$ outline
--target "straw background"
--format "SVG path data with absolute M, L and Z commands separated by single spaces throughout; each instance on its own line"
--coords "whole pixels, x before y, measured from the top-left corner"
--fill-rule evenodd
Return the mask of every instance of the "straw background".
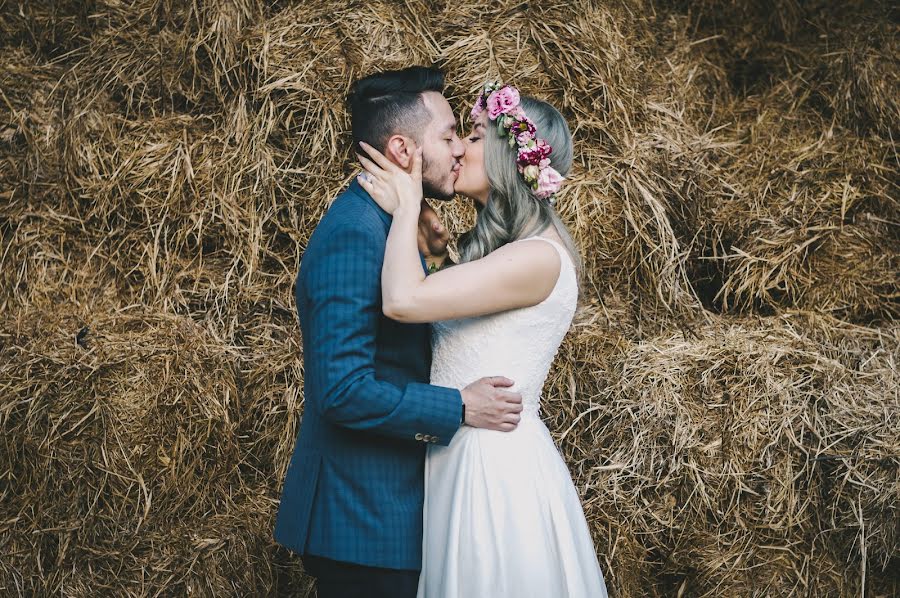
M 561 108 L 577 141 L 574 172 L 557 205 L 585 253 L 584 305 L 558 356 L 545 390 L 545 417 L 574 476 L 610 588 L 615 596 L 895 596 L 900 594 L 900 176 L 900 13 L 887 0 L 696 0 L 524 1 L 0 0 L 0 593 L 13 596 L 312 595 L 298 559 L 272 542 L 272 524 L 303 406 L 303 362 L 292 288 L 303 249 L 318 220 L 355 171 L 342 99 L 353 79 L 376 70 L 437 62 L 447 70 L 450 103 L 463 116 L 481 83 L 497 76 Z M 440 210 L 456 233 L 472 223 L 472 207 L 461 200 Z

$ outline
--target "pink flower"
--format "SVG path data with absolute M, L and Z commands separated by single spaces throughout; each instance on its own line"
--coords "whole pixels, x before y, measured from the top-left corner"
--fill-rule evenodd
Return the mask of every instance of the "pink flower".
M 542 169 L 538 178 L 535 195 L 541 199 L 545 199 L 551 196 L 559 190 L 563 181 L 563 177 L 554 169 L 549 167 Z
M 480 97 L 479 100 L 473 107 L 471 111 L 470 117 L 472 121 L 476 121 L 484 109 L 484 105 L 483 107 Z
M 526 130 L 516 134 L 516 138 L 519 144 L 524 144 L 528 141 L 534 138 L 534 132 Z
M 490 119 L 494 120 L 501 114 L 508 114 L 518 106 L 520 101 L 520 97 L 519 93 L 516 89 L 509 86 L 504 87 L 490 94 L 487 100 L 487 105 Z

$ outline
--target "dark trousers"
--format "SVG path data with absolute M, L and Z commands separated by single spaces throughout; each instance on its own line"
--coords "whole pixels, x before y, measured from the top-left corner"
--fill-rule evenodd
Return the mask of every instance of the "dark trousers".
M 311 555 L 304 555 L 302 561 L 306 572 L 317 579 L 317 598 L 415 598 L 417 591 L 419 572 L 415 571 L 383 568 L 365 566 Z

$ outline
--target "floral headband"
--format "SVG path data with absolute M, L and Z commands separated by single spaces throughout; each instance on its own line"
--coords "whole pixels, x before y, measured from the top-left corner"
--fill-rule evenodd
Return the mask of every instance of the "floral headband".
M 510 147 L 517 147 L 517 169 L 532 189 L 536 197 L 549 200 L 551 204 L 555 203 L 555 194 L 560 189 L 563 178 L 550 164 L 549 156 L 553 148 L 543 139 L 536 137 L 536 126 L 526 115 L 520 104 L 520 95 L 516 87 L 493 82 L 485 85 L 481 94 L 472 109 L 470 117 L 472 121 L 476 120 L 485 109 L 488 113 L 488 118 L 492 121 L 497 121 L 500 136 L 508 138 Z

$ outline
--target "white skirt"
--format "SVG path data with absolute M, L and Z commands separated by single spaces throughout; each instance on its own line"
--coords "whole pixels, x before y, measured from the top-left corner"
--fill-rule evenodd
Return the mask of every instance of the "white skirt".
M 426 462 L 423 553 L 423 562 L 417 598 L 606 598 L 607 592 L 594 547 L 578 496 L 567 468 L 546 427 L 536 414 L 524 414 L 516 431 L 507 433 L 464 427 L 455 434 L 449 447 L 429 446 Z

